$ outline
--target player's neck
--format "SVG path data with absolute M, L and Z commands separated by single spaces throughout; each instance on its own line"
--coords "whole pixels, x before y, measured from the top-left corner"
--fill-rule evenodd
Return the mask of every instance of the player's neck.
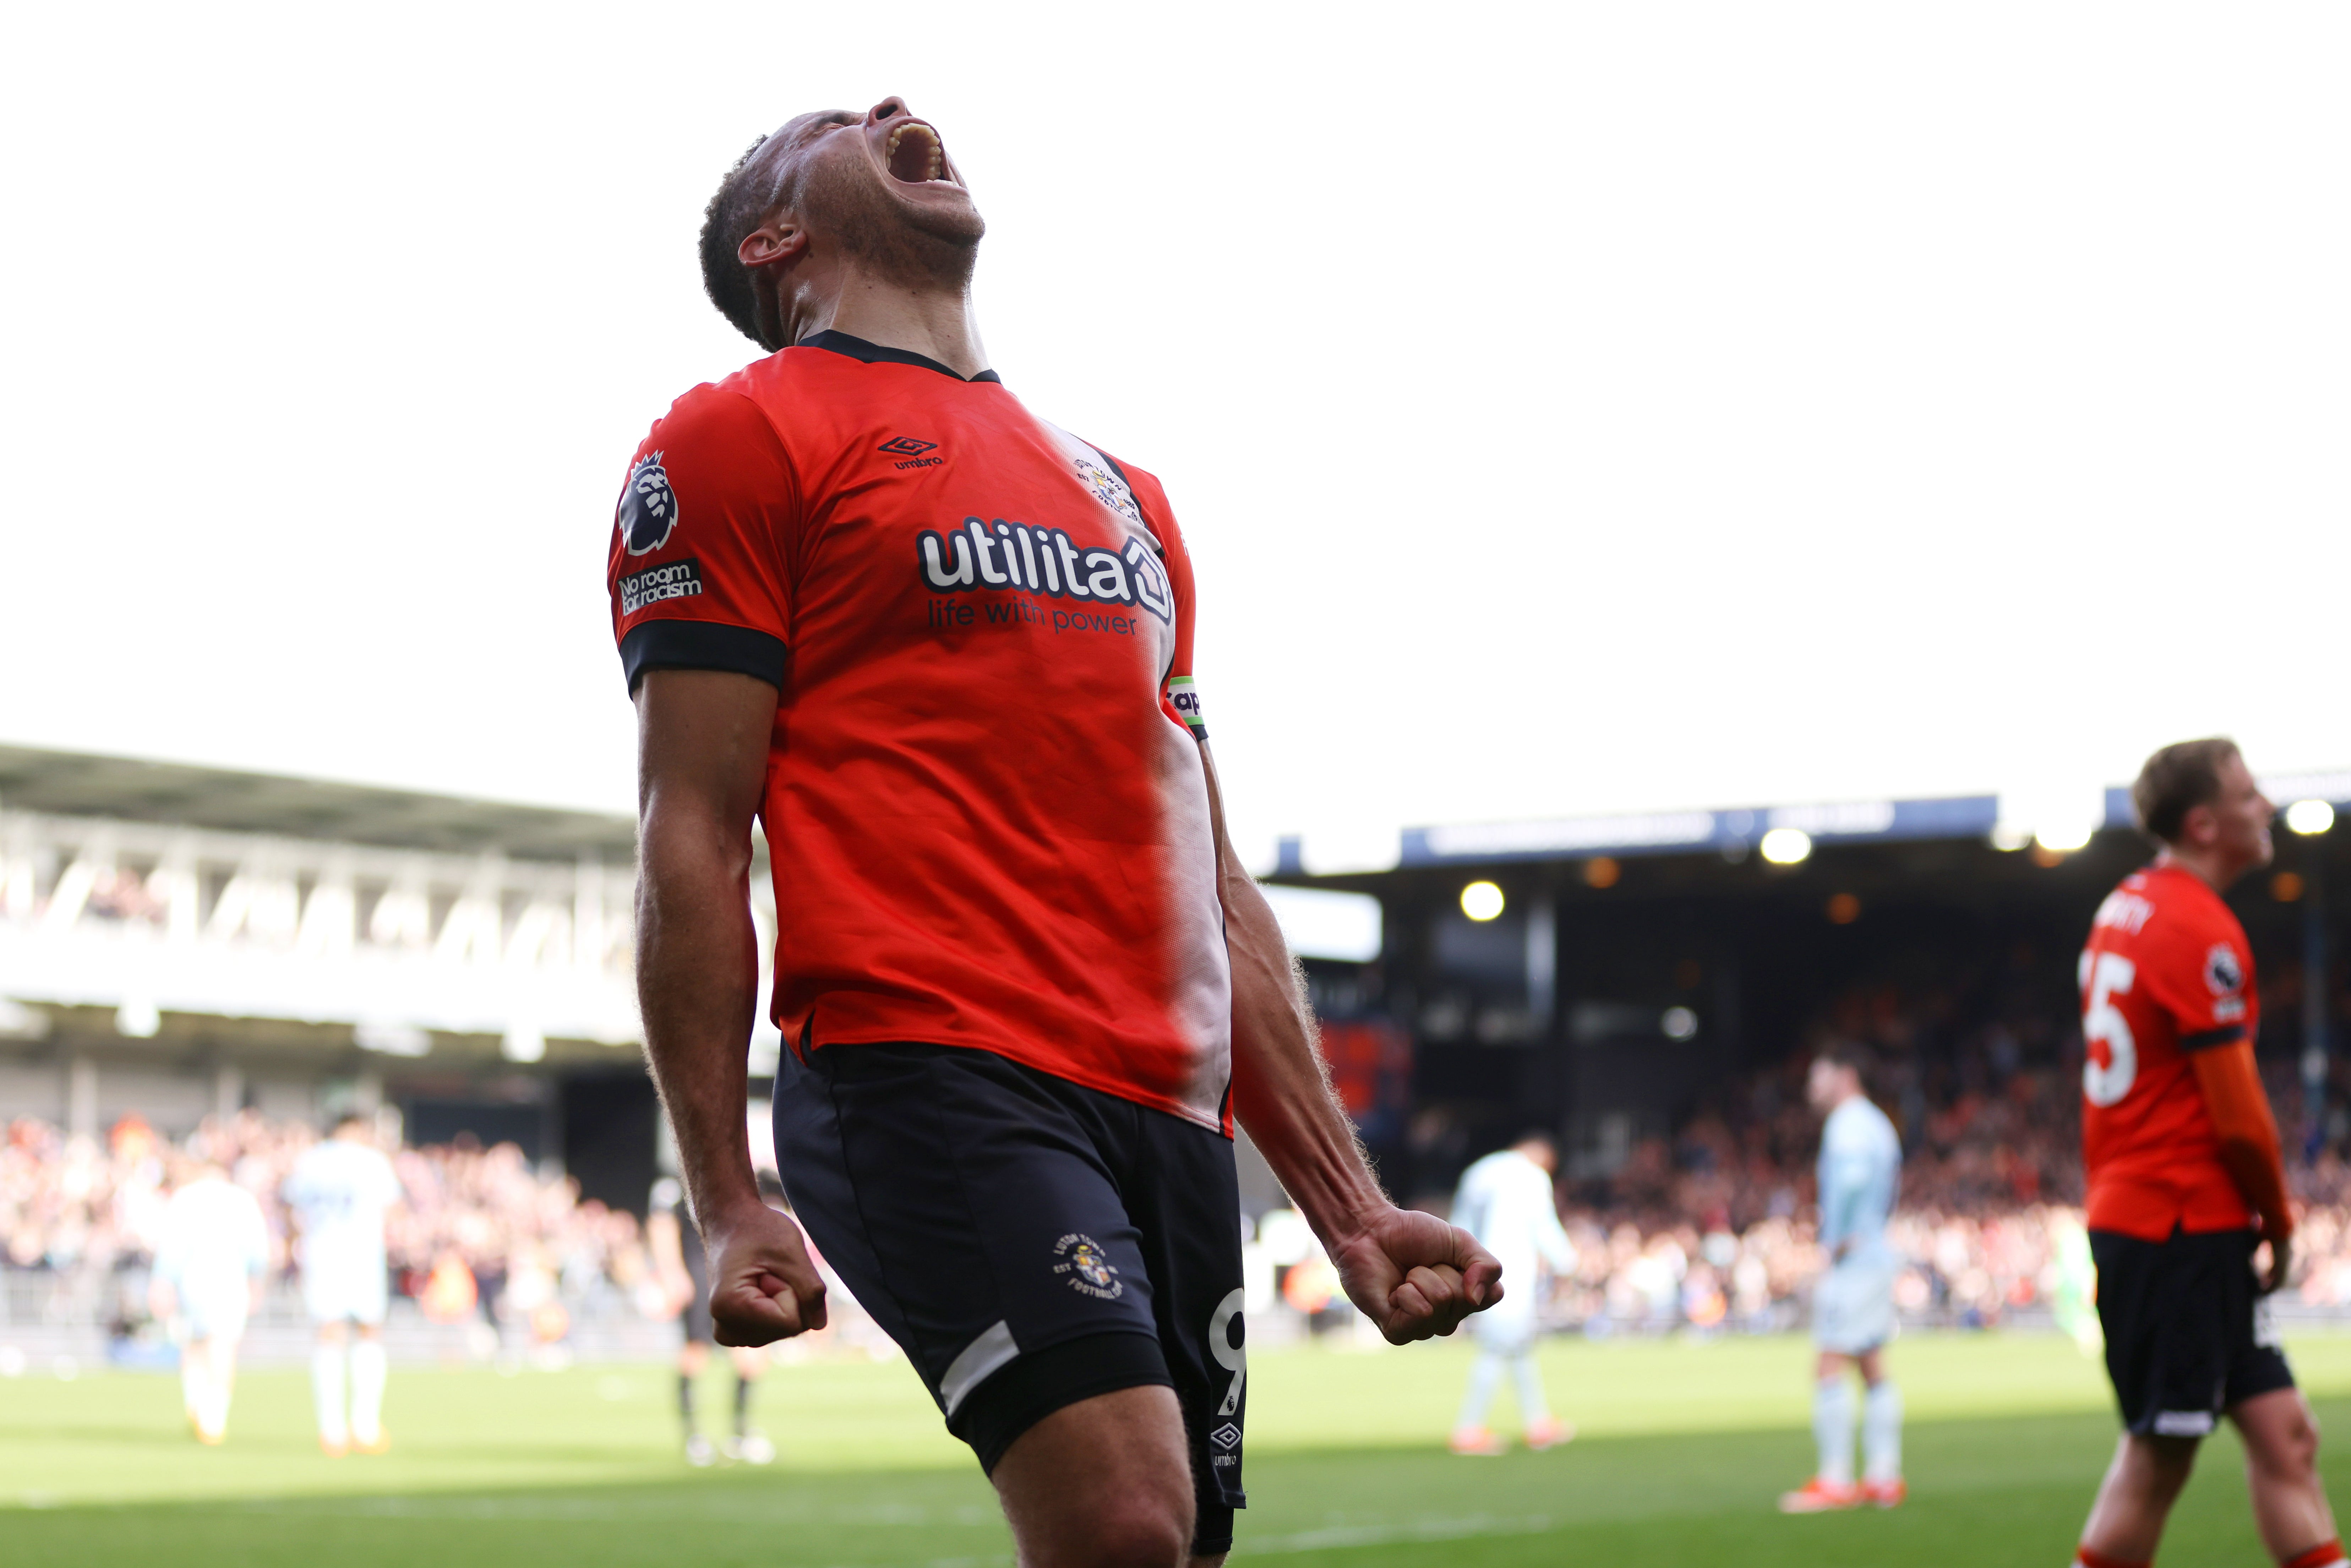
M 2193 875 L 2218 894 L 2224 893 L 2248 868 L 2218 850 L 2204 850 L 2194 847 L 2168 846 L 2159 855 L 2158 864 L 2174 866 Z
M 795 323 L 794 342 L 823 330 L 835 330 L 880 346 L 918 354 L 944 364 L 967 380 L 989 368 L 967 288 L 950 291 L 917 289 L 852 272 L 844 277 L 828 301 L 813 302 Z

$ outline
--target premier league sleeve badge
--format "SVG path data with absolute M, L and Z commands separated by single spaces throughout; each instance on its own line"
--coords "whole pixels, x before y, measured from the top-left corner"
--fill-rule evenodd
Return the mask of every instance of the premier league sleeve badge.
M 632 467 L 616 508 L 616 521 L 629 555 L 642 556 L 661 549 L 672 537 L 679 518 L 679 506 L 662 463 L 663 454 L 655 451 L 639 459 Z

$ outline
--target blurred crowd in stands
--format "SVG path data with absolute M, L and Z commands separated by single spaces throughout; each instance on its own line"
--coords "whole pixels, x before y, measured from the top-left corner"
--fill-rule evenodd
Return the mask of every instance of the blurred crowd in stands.
M 654 1275 L 637 1218 L 579 1197 L 573 1183 L 541 1177 L 510 1143 L 486 1149 L 462 1142 L 459 1145 L 392 1150 L 406 1199 L 388 1222 L 387 1254 L 399 1288 L 440 1321 L 458 1321 L 474 1312 L 529 1319 L 543 1337 L 559 1337 L 561 1326 L 546 1312 L 629 1301 L 656 1316 L 672 1310 Z M 140 1268 L 152 1256 L 167 1198 L 175 1184 L 213 1165 L 259 1199 L 270 1224 L 273 1274 L 293 1270 L 290 1229 L 279 1190 L 297 1156 L 319 1135 L 304 1123 L 268 1120 L 249 1110 L 229 1118 L 210 1118 L 177 1144 L 162 1138 L 135 1115 L 119 1121 L 103 1141 L 67 1137 L 50 1124 L 26 1119 L 9 1124 L 0 1153 L 0 1260 L 9 1270 L 89 1276 Z
M 1896 1299 L 1911 1321 L 1991 1326 L 2022 1313 L 2079 1319 L 2087 1310 L 2087 1251 L 2081 1236 L 2077 1039 L 2030 1008 L 1968 1009 L 1937 992 L 1909 998 L 1884 988 L 1848 993 L 1823 1012 L 1806 1038 L 1865 1041 L 1876 1054 L 1871 1091 L 1905 1131 L 1905 1179 L 1893 1239 L 1911 1260 Z M 1812 1239 L 1813 1174 L 1819 1124 L 1802 1094 L 1806 1051 L 1729 1081 L 1707 1096 L 1673 1134 L 1634 1142 L 1610 1170 L 1584 1169 L 1562 1182 L 1562 1214 L 1582 1258 L 1572 1277 L 1554 1281 L 1547 1304 L 1553 1325 L 1589 1333 L 1757 1331 L 1794 1326 L 1823 1260 Z M 401 1287 L 432 1319 L 528 1322 L 542 1339 L 559 1337 L 566 1312 L 626 1311 L 658 1319 L 675 1312 L 634 1215 L 580 1199 L 573 1184 L 536 1172 L 515 1146 L 396 1148 L 407 1203 L 392 1220 L 388 1250 Z M 172 1184 L 202 1163 L 217 1164 L 260 1199 L 272 1222 L 275 1268 L 291 1270 L 281 1182 L 314 1130 L 248 1113 L 210 1121 L 175 1144 L 129 1116 L 102 1140 L 73 1139 L 36 1120 L 13 1123 L 0 1149 L 0 1267 L 63 1276 L 137 1269 L 150 1253 Z M 2299 1159 L 2300 1090 L 2283 1071 L 2271 1081 L 2304 1219 L 2289 1300 L 2315 1310 L 2351 1308 L 2351 1171 L 2333 1151 Z M 1317 1323 L 1345 1311 L 1326 1262 L 1291 1215 L 1266 1216 L 1252 1244 L 1252 1276 Z M 1333 1032 L 1335 1045 L 1377 1058 L 1389 1037 Z M 1422 1112 L 1415 1135 L 1432 1148 L 1443 1140 L 1440 1113 Z
M 2087 1312 L 2091 1282 L 2081 1215 L 2080 1042 L 2069 1013 L 2019 988 L 1903 988 L 1885 985 L 1850 989 L 1823 1009 L 1805 1033 L 1809 1043 L 1860 1042 L 1872 1059 L 1870 1092 L 1904 1131 L 1904 1176 L 1891 1238 L 1912 1263 L 1896 1286 L 1905 1316 L 1970 1326 L 1994 1324 L 2021 1311 L 2051 1312 L 2064 1324 Z M 1608 1175 L 1563 1184 L 1570 1231 L 1585 1256 L 1574 1280 L 1561 1283 L 1560 1316 L 1589 1325 L 1784 1326 L 1824 1260 L 1810 1239 L 1820 1121 L 1804 1103 L 1803 1080 L 1811 1051 L 1800 1051 L 1711 1094 L 1672 1136 L 1645 1139 Z M 2288 1301 L 2314 1309 L 2351 1308 L 2351 1170 L 2325 1138 L 2314 1159 L 2301 1159 L 2304 1093 L 2286 1059 L 2263 1061 L 2302 1218 Z

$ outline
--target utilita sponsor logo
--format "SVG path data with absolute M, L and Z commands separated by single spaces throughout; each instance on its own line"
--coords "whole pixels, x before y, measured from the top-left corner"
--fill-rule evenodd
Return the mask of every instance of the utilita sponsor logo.
M 632 615 L 651 603 L 701 595 L 704 590 L 696 559 L 689 559 L 652 567 L 619 580 L 622 616 Z
M 877 447 L 878 453 L 904 459 L 893 465 L 898 470 L 941 465 L 944 460 L 940 457 L 925 455 L 933 452 L 938 444 L 912 437 L 898 436 L 886 441 Z
M 1163 565 L 1141 538 L 1130 538 L 1123 553 L 1104 549 L 1079 549 L 1065 531 L 969 517 L 959 529 L 944 534 L 925 528 L 917 537 L 918 569 L 925 590 L 935 592 L 965 592 L 998 589 L 1019 590 L 1053 598 L 1139 606 L 1164 622 L 1172 622 L 1172 595 Z

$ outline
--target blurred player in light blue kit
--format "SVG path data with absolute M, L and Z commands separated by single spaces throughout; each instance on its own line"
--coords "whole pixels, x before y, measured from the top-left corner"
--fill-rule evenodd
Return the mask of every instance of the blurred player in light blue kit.
M 257 1301 L 268 1260 L 268 1231 L 259 1205 L 250 1193 L 230 1182 L 216 1163 L 193 1161 L 163 1210 L 152 1278 L 151 1303 L 157 1316 L 166 1321 L 180 1349 L 183 1403 L 198 1441 L 217 1446 L 225 1437 L 234 1384 L 236 1354 L 251 1309 Z
M 1832 1261 L 1814 1290 L 1813 1329 L 1819 1354 L 1813 1408 L 1819 1469 L 1807 1485 L 1781 1498 L 1782 1511 L 1803 1513 L 1861 1506 L 1895 1507 L 1907 1495 L 1901 1473 L 1901 1396 L 1883 1370 L 1883 1347 L 1895 1333 L 1893 1291 L 1903 1261 L 1884 1234 L 1899 1186 L 1901 1144 L 1891 1121 L 1864 1093 L 1858 1053 L 1834 1047 L 1813 1059 L 1807 1080 L 1808 1102 L 1825 1116 L 1818 1169 L 1819 1242 Z M 1865 1471 L 1860 1484 L 1854 1482 L 1854 1394 L 1845 1371 L 1857 1365 L 1865 1386 L 1862 1414 Z
M 356 1113 L 341 1116 L 330 1137 L 302 1154 L 286 1180 L 282 1196 L 295 1217 L 305 1305 L 319 1332 L 311 1366 L 321 1448 L 331 1457 L 340 1457 L 355 1446 L 363 1453 L 382 1453 L 389 1446 L 380 1420 L 387 1371 L 381 1331 L 387 1307 L 386 1216 L 402 1198 L 402 1189 L 390 1162 L 373 1144 L 369 1120 Z M 349 1414 L 345 1412 L 347 1349 Z
M 1499 1303 L 1471 1319 L 1468 1328 L 1479 1351 L 1449 1445 L 1457 1454 L 1488 1456 L 1502 1452 L 1502 1441 L 1485 1425 L 1486 1414 L 1506 1365 L 1513 1374 L 1524 1437 L 1530 1448 L 1545 1449 L 1571 1439 L 1573 1428 L 1549 1414 L 1535 1354 L 1541 1291 L 1535 1287 L 1541 1266 L 1559 1277 L 1573 1270 L 1577 1256 L 1558 1218 L 1552 1179 L 1558 1155 L 1549 1137 L 1531 1132 L 1510 1147 L 1472 1163 L 1462 1177 L 1449 1218 L 1499 1260 L 1510 1288 Z

